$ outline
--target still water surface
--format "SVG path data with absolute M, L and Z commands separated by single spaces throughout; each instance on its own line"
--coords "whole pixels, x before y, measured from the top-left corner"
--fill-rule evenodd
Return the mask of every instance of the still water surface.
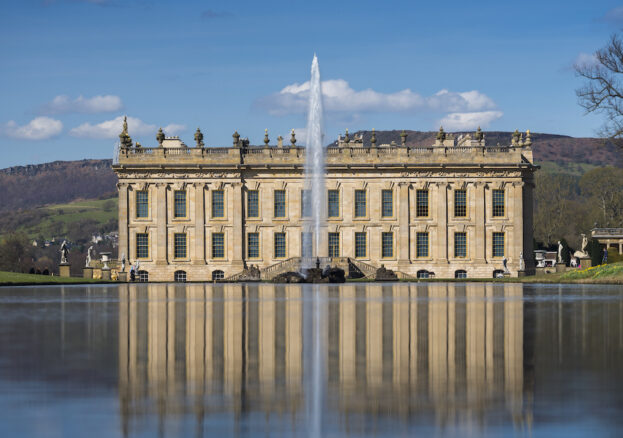
M 326 286 L 165 284 L 0 288 L 0 437 L 295 436 L 621 436 L 623 428 L 623 290 L 620 286 L 488 284 L 477 283 L 387 284 Z

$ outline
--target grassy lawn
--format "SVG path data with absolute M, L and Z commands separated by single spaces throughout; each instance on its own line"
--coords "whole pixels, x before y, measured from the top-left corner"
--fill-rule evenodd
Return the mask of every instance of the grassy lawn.
M 0 272 L 0 285 L 18 285 L 41 284 L 72 284 L 95 283 L 104 283 L 104 281 L 100 280 L 87 279 L 74 277 L 64 277 L 29 274 L 1 271 Z

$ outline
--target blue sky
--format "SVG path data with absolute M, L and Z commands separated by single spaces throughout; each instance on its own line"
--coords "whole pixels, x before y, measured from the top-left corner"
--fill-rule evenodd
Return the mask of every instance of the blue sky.
M 1 167 L 59 160 L 111 157 L 123 114 L 130 118 L 130 135 L 145 146 L 154 146 L 158 126 L 192 146 L 194 129 L 201 127 L 207 146 L 230 145 L 234 130 L 260 144 L 266 127 L 273 140 L 295 128 L 303 140 L 305 89 L 313 54 L 318 53 L 325 96 L 327 139 L 334 138 L 345 129 L 437 129 L 441 122 L 449 130 L 471 130 L 479 124 L 488 130 L 526 130 L 591 137 L 602 122 L 598 116 L 584 115 L 573 92 L 581 83 L 570 68 L 577 59 L 590 61 L 590 54 L 607 43 L 609 36 L 623 27 L 623 7 L 619 1 L 422 1 L 263 1 L 33 0 L 5 1 L 0 19 L 0 93 L 3 103 L 0 107 Z

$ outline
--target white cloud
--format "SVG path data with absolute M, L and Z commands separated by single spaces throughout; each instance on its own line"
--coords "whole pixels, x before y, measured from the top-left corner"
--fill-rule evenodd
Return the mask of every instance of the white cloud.
M 73 100 L 68 96 L 64 95 L 60 95 L 55 97 L 52 101 L 45 104 L 40 108 L 40 113 L 45 114 L 89 113 L 113 112 L 118 111 L 123 108 L 122 100 L 119 96 L 111 95 L 98 95 L 90 98 L 86 98 L 82 95 Z
M 5 134 L 13 138 L 27 140 L 45 140 L 57 136 L 62 132 L 63 126 L 61 121 L 47 117 L 37 117 L 25 125 L 19 126 L 16 122 L 12 120 L 6 123 L 4 130 Z
M 444 127 L 445 130 L 452 131 L 468 130 L 475 129 L 478 127 L 486 127 L 493 121 L 502 117 L 504 114 L 500 111 L 481 111 L 477 112 L 460 112 L 450 113 L 440 120 L 440 124 Z
M 574 62 L 573 65 L 579 67 L 591 67 L 595 66 L 599 63 L 595 54 L 590 54 L 582 52 L 580 53 L 579 53 Z
M 609 10 L 606 13 L 603 17 L 604 22 L 605 21 L 610 22 L 615 24 L 623 22 L 623 6 L 619 6 Z
M 346 80 L 340 79 L 322 81 L 322 87 L 324 108 L 328 111 L 339 112 L 411 112 L 431 110 L 443 112 L 478 111 L 495 108 L 495 104 L 492 99 L 476 90 L 464 92 L 454 92 L 444 89 L 429 97 L 423 96 L 407 88 L 393 93 L 384 93 L 369 89 L 357 91 L 352 88 Z M 265 109 L 272 115 L 283 115 L 295 113 L 304 113 L 307 109 L 308 96 L 310 86 L 309 81 L 300 84 L 296 83 L 288 85 L 278 92 L 257 101 L 256 105 Z
M 84 123 L 70 130 L 69 134 L 75 137 L 99 139 L 100 138 L 115 138 L 121 133 L 123 122 L 123 116 L 119 116 L 114 119 L 95 124 L 88 123 Z M 131 117 L 127 117 L 128 127 L 128 131 L 131 136 L 138 135 L 156 135 L 158 128 L 156 125 L 148 124 L 137 118 Z M 175 124 L 170 124 L 162 128 L 166 135 L 174 135 L 186 129 L 185 125 Z

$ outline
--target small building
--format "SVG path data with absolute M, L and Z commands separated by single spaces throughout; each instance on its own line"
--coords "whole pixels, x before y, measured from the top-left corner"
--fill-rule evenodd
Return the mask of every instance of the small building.
M 591 230 L 591 237 L 595 240 L 597 240 L 599 244 L 604 245 L 607 249 L 613 246 L 618 249 L 619 254 L 623 254 L 623 228 L 595 228 Z

